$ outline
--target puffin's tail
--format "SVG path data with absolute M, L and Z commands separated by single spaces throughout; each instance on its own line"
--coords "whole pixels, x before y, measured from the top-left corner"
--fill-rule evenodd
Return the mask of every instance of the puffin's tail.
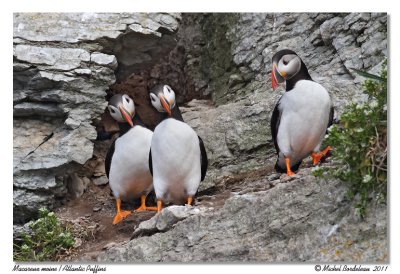
M 275 165 L 275 170 L 280 173 L 286 173 L 287 171 L 286 165 L 284 161 L 280 161 L 279 156 L 278 158 Z M 292 163 L 291 161 L 291 169 L 293 172 L 297 171 L 302 162 L 302 160 L 297 160 L 299 161 Z

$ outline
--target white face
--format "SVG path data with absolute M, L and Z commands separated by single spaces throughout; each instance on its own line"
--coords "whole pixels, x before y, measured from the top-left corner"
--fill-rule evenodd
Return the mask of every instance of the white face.
M 135 113 L 135 109 L 134 102 L 128 95 L 124 94 L 122 97 L 122 101 L 120 103 L 119 107 L 122 107 L 127 113 L 130 117 L 133 117 Z M 112 118 L 121 123 L 127 122 L 120 110 L 119 108 L 112 105 L 108 105 L 108 106 L 109 111 Z
M 301 67 L 301 61 L 300 59 L 297 55 L 293 54 L 288 54 L 283 56 L 282 57 L 277 64 L 277 68 L 280 73 L 284 78 L 289 79 L 298 73 Z
M 152 105 L 160 112 L 166 112 L 161 102 L 160 96 L 163 96 L 165 100 L 169 106 L 170 109 L 173 109 L 175 105 L 175 94 L 171 87 L 167 85 L 164 85 L 163 88 L 162 93 L 160 92 L 157 97 L 155 94 L 151 93 L 150 92 L 150 97 Z

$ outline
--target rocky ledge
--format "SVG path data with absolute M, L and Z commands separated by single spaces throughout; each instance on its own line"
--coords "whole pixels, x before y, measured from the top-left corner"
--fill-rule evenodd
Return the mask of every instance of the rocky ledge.
M 133 233 L 133 239 L 122 246 L 111 248 L 97 256 L 97 261 L 108 262 L 150 263 L 159 262 L 330 262 L 373 263 L 387 263 L 388 255 L 386 205 L 372 206 L 369 217 L 362 220 L 355 214 L 353 206 L 346 196 L 347 187 L 342 181 L 318 179 L 310 175 L 311 168 L 304 168 L 294 178 L 288 179 L 284 174 L 279 180 L 279 175 L 274 174 L 253 180 L 249 178 L 234 187 L 226 185 L 230 192 L 227 198 L 215 193 L 212 200 L 205 196 L 200 196 L 199 204 L 194 207 L 186 206 L 176 206 L 164 209 L 148 221 L 141 223 Z

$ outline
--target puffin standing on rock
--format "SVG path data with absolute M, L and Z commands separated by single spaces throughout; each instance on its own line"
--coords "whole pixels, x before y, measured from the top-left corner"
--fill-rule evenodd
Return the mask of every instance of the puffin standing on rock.
M 204 178 L 206 174 L 208 163 L 206 151 L 202 140 L 190 126 L 184 122 L 183 118 L 175 100 L 175 94 L 169 85 L 156 85 L 150 92 L 150 99 L 152 104 L 160 114 L 161 122 L 156 126 L 151 143 L 151 148 L 149 160 L 149 164 L 153 177 L 153 182 L 157 200 L 157 212 L 161 211 L 163 203 L 167 203 L 182 204 L 186 202 L 191 205 L 200 183 Z
M 121 211 L 121 199 L 126 200 L 141 198 L 141 206 L 135 211 L 152 210 L 156 210 L 156 207 L 146 207 L 145 202 L 147 194 L 153 189 L 151 172 L 149 170 L 148 162 L 151 140 L 153 135 L 152 131 L 146 128 L 137 114 L 135 116 L 135 109 L 134 102 L 127 94 L 116 94 L 110 100 L 108 107 L 110 115 L 118 122 L 120 129 L 120 135 L 112 144 L 106 156 L 105 163 L 106 173 L 109 180 L 110 187 L 116 200 L 117 212 L 112 224 L 116 224 L 129 215 L 132 211 Z
M 318 164 L 321 158 L 329 152 L 330 146 L 320 151 L 320 147 L 327 129 L 332 123 L 334 112 L 330 96 L 326 89 L 321 85 L 312 80 L 306 66 L 299 56 L 292 50 L 285 49 L 278 52 L 272 57 L 272 87 L 274 91 L 278 85 L 286 81 L 286 91 L 278 101 L 273 111 L 271 119 L 271 129 L 274 145 L 277 151 L 278 157 L 275 168 L 279 172 L 285 172 L 289 176 L 293 176 L 304 158 L 311 154 L 314 165 Z

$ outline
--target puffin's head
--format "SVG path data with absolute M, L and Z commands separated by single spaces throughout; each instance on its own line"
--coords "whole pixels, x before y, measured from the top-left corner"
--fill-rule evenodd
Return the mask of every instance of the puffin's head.
M 175 94 L 171 87 L 167 85 L 166 85 L 161 84 L 156 86 L 150 90 L 150 97 L 152 105 L 160 112 L 166 112 L 170 117 L 171 115 L 171 111 L 175 106 L 176 103 L 175 98 Z
M 292 50 L 285 49 L 275 53 L 272 59 L 272 87 L 274 91 L 278 85 L 282 83 L 296 75 L 300 71 L 302 64 L 300 57 Z
M 135 109 L 134 102 L 128 95 L 124 94 L 116 94 L 111 98 L 109 102 L 108 107 L 110 114 L 117 122 L 121 123 L 128 122 L 130 126 L 134 127 L 132 120 L 132 118 L 135 114 Z

